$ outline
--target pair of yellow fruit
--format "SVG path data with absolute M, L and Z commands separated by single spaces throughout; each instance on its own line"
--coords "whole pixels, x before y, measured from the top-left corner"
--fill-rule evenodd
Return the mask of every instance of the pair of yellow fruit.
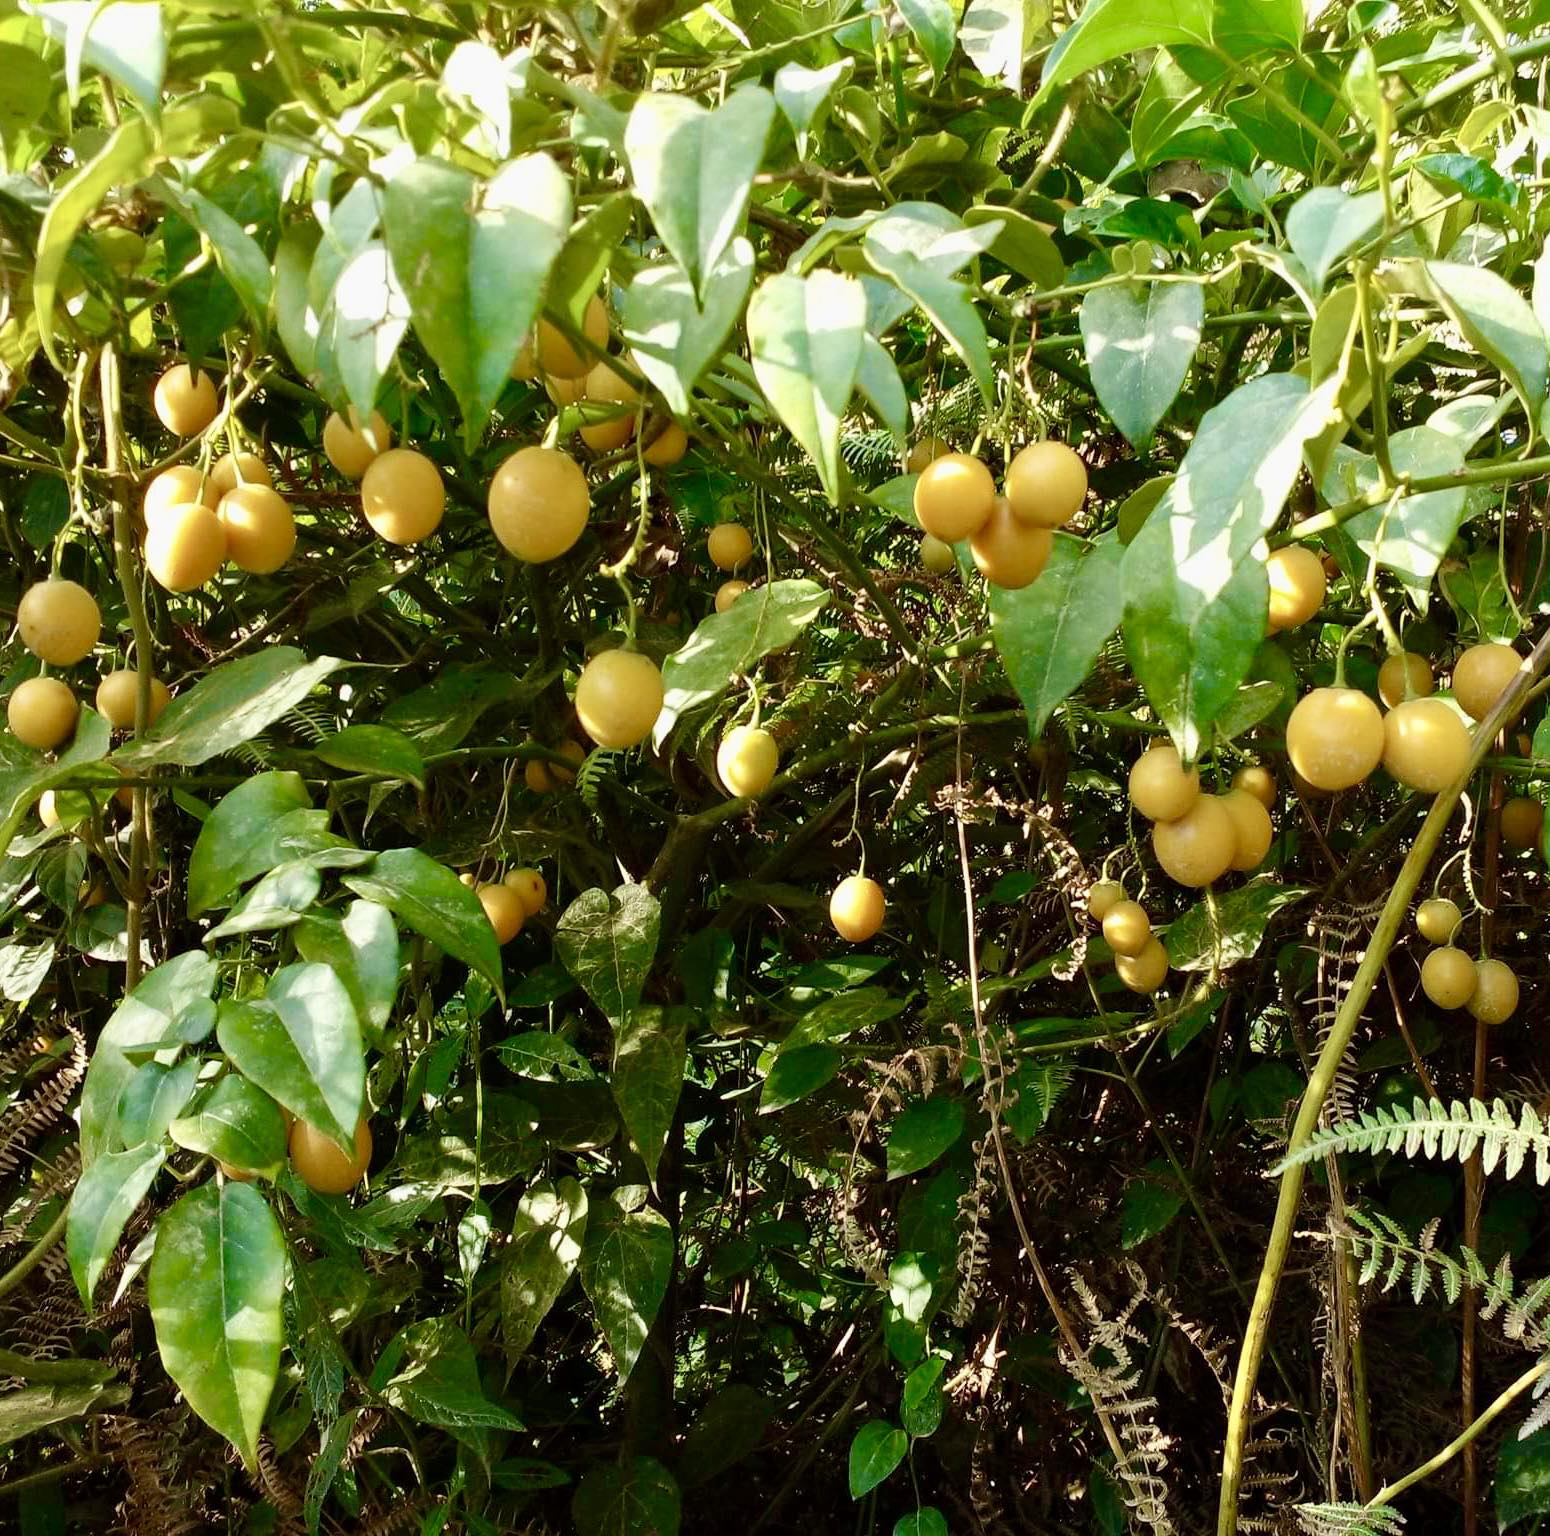
M 474 887 L 499 944 L 503 946 L 512 941 L 521 931 L 526 920 L 540 912 L 547 900 L 547 888 L 543 876 L 535 868 L 523 867 L 509 870 L 501 881 L 479 884 Z
M 1174 746 L 1162 742 L 1142 754 L 1130 768 L 1129 797 L 1137 812 L 1153 822 L 1153 851 L 1163 871 L 1179 885 L 1196 888 L 1210 884 L 1230 871 L 1246 872 L 1259 866 L 1268 851 L 1275 832 L 1269 809 L 1275 802 L 1275 781 L 1262 770 L 1245 770 L 1225 796 L 1202 793 L 1197 769 L 1185 768 Z
M 1159 990 L 1167 978 L 1170 963 L 1166 951 L 1153 931 L 1149 915 L 1140 903 L 1126 897 L 1122 886 L 1113 881 L 1103 880 L 1094 884 L 1089 893 L 1088 908 L 1090 915 L 1100 923 L 1104 937 L 1114 954 L 1116 973 L 1128 990 L 1149 996 Z
M 45 752 L 57 749 L 74 733 L 80 708 L 74 692 L 63 680 L 52 677 L 35 677 L 18 684 L 7 703 L 7 722 L 13 734 L 24 744 Z M 128 730 L 134 727 L 140 676 L 133 670 L 115 670 L 101 677 L 95 696 L 95 708 L 114 730 Z M 152 677 L 147 725 L 154 724 L 171 700 L 166 684 Z

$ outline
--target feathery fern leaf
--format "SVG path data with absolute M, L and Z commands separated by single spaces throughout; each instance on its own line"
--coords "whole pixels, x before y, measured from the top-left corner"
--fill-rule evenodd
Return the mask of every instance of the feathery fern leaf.
M 1403 1516 L 1388 1507 L 1371 1508 L 1359 1504 L 1342 1503 L 1297 1506 L 1294 1512 L 1304 1532 L 1309 1536 L 1397 1536 L 1405 1524 Z

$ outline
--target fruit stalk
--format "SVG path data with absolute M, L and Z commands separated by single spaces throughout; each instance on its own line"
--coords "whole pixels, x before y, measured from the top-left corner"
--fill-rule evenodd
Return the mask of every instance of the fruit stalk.
M 1399 872 L 1375 926 L 1372 938 L 1310 1076 L 1287 1146 L 1290 1154 L 1306 1146 L 1314 1133 L 1340 1063 L 1383 968 L 1421 878 L 1434 853 L 1459 798 L 1505 726 L 1519 712 L 1532 685 L 1550 662 L 1550 635 L 1547 631 L 1476 731 L 1468 760 L 1458 776 L 1436 797 Z M 1267 1346 L 1270 1317 L 1294 1232 L 1306 1167 L 1300 1163 L 1282 1172 L 1272 1229 L 1240 1351 L 1228 1417 L 1217 1523 L 1218 1536 L 1236 1536 L 1244 1454 L 1258 1372 Z

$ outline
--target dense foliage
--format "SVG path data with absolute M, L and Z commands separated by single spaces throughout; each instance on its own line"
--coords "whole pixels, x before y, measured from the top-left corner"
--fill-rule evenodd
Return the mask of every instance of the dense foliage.
M 1538 1022 L 1544 1004 L 1546 540 L 1550 14 L 1541 0 L 1131 0 L 643 0 L 318 6 L 307 0 L 0 0 L 0 504 L 9 732 L 0 741 L 0 1519 L 24 1531 L 526 1531 L 1241 1532 L 1533 1529 L 1550 1513 L 1550 1234 L 1535 1190 L 1550 1179 Z

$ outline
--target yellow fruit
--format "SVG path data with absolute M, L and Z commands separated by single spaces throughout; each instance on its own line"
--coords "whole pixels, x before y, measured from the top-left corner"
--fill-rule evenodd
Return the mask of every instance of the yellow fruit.
M 1086 466 L 1080 456 L 1064 443 L 1047 440 L 1028 445 L 1011 460 L 1005 476 L 1005 493 L 1014 515 L 1023 523 L 1040 528 L 1053 528 L 1066 525 L 1080 510 L 1089 487 Z
M 1171 743 L 1161 743 L 1148 749 L 1131 767 L 1128 783 L 1129 798 L 1139 814 L 1153 821 L 1171 821 L 1183 816 L 1193 807 L 1200 795 L 1198 772 L 1193 768 L 1185 770 L 1178 752 Z
M 344 1194 L 354 1188 L 364 1177 L 372 1155 L 372 1136 L 366 1120 L 362 1117 L 356 1129 L 353 1155 L 346 1154 L 331 1139 L 302 1120 L 296 1120 L 289 1130 L 289 1153 L 292 1167 L 305 1184 L 315 1192 L 326 1194 Z
M 1245 766 L 1237 771 L 1232 780 L 1232 788 L 1252 795 L 1268 809 L 1274 809 L 1278 798 L 1278 790 L 1274 776 L 1268 768 L 1255 764 Z
M 736 522 L 724 522 L 713 526 L 707 537 L 707 553 L 713 564 L 724 571 L 733 571 L 748 561 L 753 555 L 753 541 L 746 528 Z
M 543 908 L 547 900 L 547 888 L 545 880 L 538 870 L 528 867 L 517 867 L 507 872 L 503 879 L 503 884 L 516 892 L 521 900 L 525 917 L 531 917 Z
M 81 584 L 62 578 L 50 578 L 30 586 L 23 595 L 17 608 L 17 625 L 23 645 L 42 661 L 52 666 L 70 666 L 86 658 L 97 643 L 101 628 L 100 610 L 93 596 Z
M 949 453 L 935 459 L 921 472 L 913 491 L 913 507 L 922 530 L 948 543 L 954 543 L 975 533 L 990 519 L 996 499 L 995 484 L 990 472 L 981 460 L 968 454 Z
M 535 339 L 531 334 L 522 344 L 511 366 L 510 377 L 520 381 L 531 381 L 537 379 L 541 372 L 538 361 Z
M 882 926 L 886 912 L 886 902 L 882 888 L 876 881 L 861 875 L 851 875 L 842 880 L 832 892 L 829 909 L 831 924 L 841 938 L 853 943 L 865 942 L 873 937 Z
M 1501 837 L 1510 848 L 1525 849 L 1534 847 L 1538 843 L 1544 815 L 1543 805 L 1536 800 L 1525 797 L 1514 797 L 1506 800 L 1501 813 Z
M 75 728 L 79 705 L 70 687 L 58 678 L 33 677 L 22 682 L 13 690 L 7 705 L 7 718 L 11 732 L 24 744 L 46 752 L 66 741 Z
M 579 351 L 559 328 L 546 319 L 539 319 L 536 338 L 536 350 L 538 363 L 542 371 L 556 379 L 567 380 L 579 378 L 588 373 L 594 363 L 594 353 Z M 600 297 L 594 295 L 589 299 L 581 329 L 583 335 L 597 354 L 605 351 L 608 340 L 608 319 L 606 309 Z
M 389 424 L 379 412 L 373 410 L 364 429 L 360 425 L 359 415 L 353 406 L 348 409 L 348 421 L 336 412 L 331 412 L 324 424 L 322 443 L 324 454 L 337 471 L 349 480 L 358 481 L 378 456 L 392 447 L 393 439 Z
M 475 875 L 469 871 L 465 871 L 459 874 L 459 883 L 470 889 L 475 888 L 477 883 Z
M 670 421 L 656 437 L 642 447 L 642 456 L 645 462 L 655 467 L 667 467 L 677 463 L 685 456 L 688 446 L 688 438 L 683 428 L 676 422 Z
M 739 580 L 730 580 L 721 584 L 716 593 L 714 601 L 716 613 L 723 613 L 745 593 L 750 589 L 749 583 Z
M 1416 913 L 1416 927 L 1421 936 L 1433 944 L 1442 945 L 1448 943 L 1462 921 L 1462 914 L 1457 904 L 1448 898 L 1432 898 L 1421 903 Z
M 561 408 L 581 402 L 585 397 L 585 387 L 586 375 L 582 374 L 573 379 L 563 379 L 545 376 L 544 384 L 545 390 L 551 400 Z
M 1125 899 L 1123 887 L 1117 882 L 1101 879 L 1090 888 L 1088 902 L 1088 910 L 1091 917 L 1101 923 L 1114 906 Z
M 204 585 L 214 577 L 227 555 L 225 528 L 216 513 L 202 503 L 186 503 L 166 510 L 148 528 L 144 551 L 146 567 L 155 580 L 165 589 L 176 592 L 190 591 Z
M 1133 900 L 1121 899 L 1111 906 L 1102 920 L 1102 929 L 1104 938 L 1116 955 L 1131 957 L 1139 955 L 1153 939 L 1150 920 L 1144 908 Z
M 1269 628 L 1272 633 L 1298 627 L 1313 617 L 1323 603 L 1327 588 L 1327 580 L 1322 560 L 1312 549 L 1302 545 L 1291 545 L 1273 551 L 1267 560 L 1266 571 L 1269 584 L 1268 616 Z
M 626 405 L 639 408 L 640 391 L 616 373 L 607 361 L 600 361 L 586 374 L 583 399 L 607 407 Z M 627 413 L 592 422 L 581 427 L 580 434 L 584 442 L 596 452 L 612 452 L 622 447 L 631 437 L 636 427 L 638 408 Z
M 242 452 L 235 455 L 229 452 L 222 455 L 212 464 L 209 475 L 209 482 L 218 496 L 223 496 L 240 485 L 254 485 L 273 487 L 272 473 L 262 459 L 253 453 Z
M 1228 871 L 1237 850 L 1237 836 L 1234 821 L 1220 800 L 1213 795 L 1200 795 L 1186 814 L 1174 820 L 1157 822 L 1153 829 L 1152 840 L 1154 852 L 1163 871 L 1178 884 L 1190 887 L 1200 887 L 1210 884 Z
M 500 945 L 504 946 L 519 934 L 527 914 L 523 898 L 517 890 L 503 884 L 486 884 L 477 887 L 477 895 Z
M 1401 702 L 1384 717 L 1383 766 L 1395 780 L 1424 794 L 1435 795 L 1462 773 L 1471 749 L 1471 734 L 1454 708 L 1441 699 L 1423 698 Z
M 1428 697 L 1435 692 L 1435 682 L 1429 662 L 1423 657 L 1414 653 L 1405 652 L 1388 656 L 1380 667 L 1378 675 L 1378 689 L 1380 697 L 1387 707 L 1393 708 L 1408 698 Z
M 1476 985 L 1467 1005 L 1470 1013 L 1479 1021 L 1489 1025 L 1504 1023 L 1516 1010 L 1519 999 L 1519 985 L 1515 973 L 1506 963 L 1496 959 L 1482 959 L 1475 964 Z
M 297 536 L 293 514 L 285 499 L 268 487 L 256 484 L 244 484 L 227 493 L 218 506 L 218 516 L 225 531 L 228 555 L 239 568 L 249 573 L 268 574 L 280 569 L 294 551 Z
M 1274 836 L 1274 827 L 1268 810 L 1260 799 L 1243 789 L 1235 789 L 1219 799 L 1233 822 L 1235 842 L 1230 866 L 1234 871 L 1245 872 L 1257 868 L 1268 852 Z
M 765 729 L 749 726 L 737 726 L 726 733 L 718 748 L 716 762 L 718 776 L 730 795 L 751 798 L 757 797 L 769 786 L 779 768 L 779 752 L 774 737 Z
M 96 711 L 116 730 L 128 730 L 134 727 L 139 683 L 139 673 L 129 670 L 115 670 L 103 676 L 96 691 L 95 700 Z M 162 680 L 152 677 L 147 725 L 154 724 L 170 702 L 170 692 Z
M 217 416 L 218 402 L 214 380 L 204 372 L 196 372 L 187 364 L 176 364 L 162 374 L 155 387 L 153 401 L 155 413 L 165 427 L 178 436 L 187 437 L 204 431 Z
M 1160 989 L 1167 977 L 1169 964 L 1167 954 L 1161 943 L 1155 937 L 1135 956 L 1115 955 L 1116 974 L 1128 989 L 1141 995 L 1150 995 Z
M 1456 1009 L 1469 1002 L 1477 986 L 1476 966 L 1467 953 L 1452 946 L 1435 948 L 1426 955 L 1421 968 L 1421 980 L 1423 991 L 1434 1004 L 1445 1009 Z
M 591 499 L 585 475 L 572 457 L 557 449 L 529 445 L 507 457 L 492 479 L 487 500 L 489 521 L 497 539 L 508 552 L 525 561 L 537 564 L 558 558 L 574 546 L 587 525 Z
M 940 438 L 928 435 L 922 438 L 910 449 L 906 461 L 906 473 L 918 475 L 924 471 L 929 464 L 953 451 L 950 445 Z
M 1031 584 L 1043 570 L 1052 549 L 1053 535 L 1048 529 L 1033 526 L 1016 519 L 1005 497 L 997 497 L 987 522 L 969 537 L 970 549 L 976 567 L 988 582 L 1005 590 L 1018 590 Z
M 362 507 L 367 522 L 382 539 L 397 546 L 409 545 L 427 538 L 441 524 L 445 503 L 445 490 L 439 470 L 429 458 L 413 449 L 395 448 L 379 454 L 367 468 L 361 482 Z
M 561 785 L 573 782 L 576 772 L 544 759 L 531 758 L 525 763 L 524 776 L 528 788 L 538 794 L 548 794 Z M 585 750 L 580 744 L 572 740 L 564 740 L 554 750 L 578 766 L 585 760 Z
M 43 792 L 37 803 L 37 811 L 40 822 L 46 828 L 52 828 L 60 824 L 56 793 L 51 790 Z
M 953 570 L 956 564 L 956 557 L 951 545 L 929 533 L 921 535 L 920 552 L 923 567 L 934 574 L 945 574 Z
M 1511 646 L 1499 643 L 1488 643 L 1468 648 L 1455 663 L 1452 679 L 1452 691 L 1461 708 L 1477 721 L 1484 719 L 1521 668 L 1521 658 Z
M 220 500 L 213 486 L 194 466 L 180 464 L 173 466 L 154 477 L 146 486 L 142 503 L 143 514 L 147 522 L 160 513 L 172 506 L 201 501 L 213 508 Z
M 1382 760 L 1385 743 L 1384 721 L 1375 703 L 1363 693 L 1351 688 L 1325 687 L 1312 690 L 1293 708 L 1286 730 L 1286 748 L 1294 770 L 1314 788 L 1328 792 L 1346 789 L 1365 780 Z
M 585 665 L 578 681 L 575 698 L 576 713 L 584 730 L 599 746 L 628 749 L 648 739 L 661 710 L 664 694 L 661 672 L 650 658 L 636 651 L 614 649 L 600 653 Z

